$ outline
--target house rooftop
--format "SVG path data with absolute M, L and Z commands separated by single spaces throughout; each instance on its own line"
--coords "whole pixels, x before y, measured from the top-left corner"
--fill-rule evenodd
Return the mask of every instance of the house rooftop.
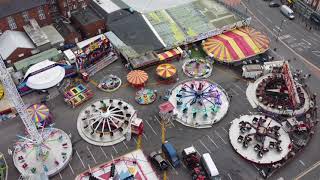
M 87 9 L 83 9 L 79 11 L 77 11 L 73 13 L 72 14 L 72 18 L 73 18 L 81 24 L 83 25 L 87 25 L 102 19 L 103 18 L 101 18 L 90 8 L 85 8 Z
M 0 18 L 6 17 L 11 15 L 14 14 L 28 10 L 36 7 L 41 6 L 47 3 L 47 1 L 45 0 L 23 0 L 23 2 L 20 0 L 1 0 L 0 3 Z

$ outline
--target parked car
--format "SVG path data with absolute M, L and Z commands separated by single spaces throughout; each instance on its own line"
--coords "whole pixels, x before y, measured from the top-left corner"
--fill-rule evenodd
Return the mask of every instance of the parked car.
M 269 3 L 269 7 L 280 7 L 280 2 L 276 1 L 272 1 Z
M 169 161 L 173 167 L 178 167 L 180 164 L 180 160 L 176 150 L 172 144 L 170 142 L 166 141 L 163 145 L 162 143 L 162 150 L 165 156 Z
M 192 145 L 191 147 L 185 148 L 182 152 L 182 161 L 191 172 L 192 180 L 204 180 L 207 178 L 206 175 L 205 171 L 200 165 L 200 157 L 197 152 L 195 148 Z
M 149 157 L 151 160 L 151 162 L 161 170 L 165 170 L 167 169 L 169 165 L 167 161 L 161 156 L 161 153 L 158 153 L 154 151 L 155 152 L 151 152 L 149 156 Z
M 287 5 L 282 5 L 280 9 L 281 13 L 291 20 L 293 20 L 295 18 L 294 13 Z

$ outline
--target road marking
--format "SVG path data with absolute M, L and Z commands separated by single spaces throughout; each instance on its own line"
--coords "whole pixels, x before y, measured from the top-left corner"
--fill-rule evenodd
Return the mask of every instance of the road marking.
M 123 141 L 122 141 L 127 150 L 129 150 L 129 149 L 125 142 Z
M 159 119 L 158 120 L 157 116 L 154 115 L 154 117 L 159 124 L 160 126 L 161 124 L 161 123 Z
M 308 41 L 304 39 L 300 39 L 309 45 L 309 46 L 313 46 L 311 45 L 313 44 Z
M 77 150 L 75 150 L 76 153 L 82 164 L 84 168 L 86 168 Z
M 290 34 L 286 34 L 281 36 L 278 38 L 282 40 L 290 38 L 292 36 Z
M 303 166 L 305 166 L 305 163 L 301 160 L 299 160 L 300 164 Z
M 262 11 L 258 9 L 257 8 L 257 12 L 263 16 L 264 16 Z
M 196 152 L 200 157 L 201 155 L 196 148 L 195 149 Z M 196 147 L 194 145 L 192 144 L 193 147 Z
M 219 133 L 215 130 L 216 135 L 221 139 L 224 144 L 227 144 L 227 142 L 221 137 Z
M 255 164 L 251 164 L 259 171 L 260 170 Z
M 107 155 L 101 146 L 99 146 L 106 159 L 107 160 L 108 160 L 108 156 Z
M 230 180 L 232 180 L 231 175 L 229 173 L 227 174 Z
M 238 96 L 240 94 L 238 93 L 232 88 L 230 90 L 234 93 L 236 93 L 234 94 Z
M 238 85 L 234 83 L 231 83 L 242 92 L 245 94 L 247 93 Z
M 199 141 L 204 148 L 210 153 L 211 153 L 210 149 L 203 143 L 201 139 L 199 139 Z
M 227 134 L 228 134 L 228 131 L 223 127 L 222 126 L 223 131 Z
M 151 129 L 154 133 L 156 136 L 157 134 L 153 128 L 152 127 L 146 119 L 145 121 L 147 124 Z
M 279 40 L 282 44 L 288 48 L 293 53 L 297 56 L 304 62 L 309 65 L 315 70 L 318 72 L 316 73 L 320 73 L 320 68 L 317 67 L 317 66 L 310 62 L 305 58 L 301 55 L 299 54 L 293 49 L 287 45 L 284 41 L 280 40 Z M 246 8 L 247 8 L 248 11 L 260 24 L 266 28 L 269 32 L 275 36 L 275 34 L 260 20 L 254 15 L 250 9 L 248 9 L 248 8 L 241 0 L 241 4 Z
M 61 173 L 59 171 L 59 175 L 60 179 L 63 179 Z
M 144 134 L 146 133 L 142 133 L 143 137 L 148 141 L 148 139 L 146 135 Z
M 279 31 L 277 32 L 282 32 L 282 30 L 279 26 L 275 26 L 275 28 Z
M 208 139 L 217 147 L 215 148 L 219 148 L 219 146 L 217 146 L 217 144 L 211 139 L 209 135 L 207 135 Z
M 168 180 L 167 175 L 167 170 L 165 170 L 163 174 L 163 180 Z
M 267 21 L 269 21 L 271 23 L 273 22 L 267 17 L 265 17 Z
M 162 143 L 164 143 L 166 138 L 166 132 L 165 125 L 164 121 L 162 121 L 161 126 L 161 139 Z
M 318 161 L 305 171 L 301 173 L 296 177 L 295 176 L 294 180 L 299 180 L 300 179 L 311 171 L 316 168 L 320 165 L 320 161 Z
M 114 146 L 113 144 L 112 146 L 113 148 L 116 153 L 117 155 L 118 153 L 118 152 Z
M 75 174 L 73 169 L 71 165 L 69 164 L 71 163 L 68 164 L 70 168 L 73 175 Z
M 175 168 L 174 168 L 170 162 L 169 163 L 170 167 L 171 166 L 177 176 L 179 174 Z
M 313 50 L 312 53 L 318 57 L 320 57 L 320 51 L 316 50 Z
M 95 163 L 97 163 L 97 162 L 92 153 L 88 146 L 86 147 L 89 152 Z
M 313 34 L 316 36 L 320 38 L 320 35 L 315 32 Z

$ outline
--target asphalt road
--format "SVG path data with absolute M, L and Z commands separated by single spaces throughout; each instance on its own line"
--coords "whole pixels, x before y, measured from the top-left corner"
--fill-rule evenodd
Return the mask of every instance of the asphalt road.
M 254 166 L 244 160 L 237 154 L 233 150 L 228 141 L 228 129 L 230 121 L 242 114 L 246 114 L 254 111 L 250 106 L 244 93 L 246 88 L 247 82 L 239 78 L 239 72 L 230 69 L 225 66 L 219 65 L 214 66 L 213 74 L 210 79 L 220 84 L 228 93 L 233 95 L 229 112 L 226 117 L 212 128 L 199 130 L 185 127 L 176 122 L 168 124 L 166 128 L 166 136 L 168 140 L 172 142 L 179 151 L 193 144 L 201 154 L 207 152 L 211 154 L 217 165 L 224 179 L 237 180 L 248 180 L 260 178 Z M 135 137 L 130 141 L 125 141 L 114 146 L 108 147 L 99 147 L 91 145 L 82 140 L 78 134 L 76 127 L 76 122 L 77 116 L 82 108 L 88 104 L 73 109 L 64 103 L 62 96 L 58 96 L 53 101 L 49 102 L 49 106 L 54 116 L 56 127 L 72 134 L 72 140 L 74 148 L 74 152 L 72 160 L 68 166 L 59 174 L 51 179 L 72 179 L 78 174 L 90 168 L 129 152 L 137 148 L 138 139 Z M 316 41 L 320 41 L 319 32 L 311 31 L 306 31 L 303 24 L 297 20 L 291 21 L 288 20 L 283 27 L 280 38 L 286 45 L 272 39 L 272 48 L 277 48 L 277 53 L 287 59 L 292 59 L 291 63 L 295 69 L 301 69 L 306 73 L 311 73 L 313 77 L 309 80 L 310 88 L 315 92 L 320 92 L 319 82 L 320 72 L 316 67 L 319 67 L 319 58 L 313 51 L 320 48 Z M 131 87 L 125 86 L 113 93 L 105 93 L 98 90 L 90 82 L 89 86 L 93 88 L 95 92 L 94 100 L 102 97 L 117 98 L 121 98 L 128 102 L 132 103 L 138 111 L 138 116 L 146 121 L 145 126 L 145 132 L 142 138 L 142 142 L 141 147 L 147 155 L 152 151 L 160 149 L 161 143 L 161 127 L 159 122 L 154 116 L 158 113 L 157 106 L 163 101 L 159 100 L 153 104 L 145 106 L 138 105 L 134 101 L 135 90 Z M 318 154 L 320 133 L 317 130 L 313 139 L 306 149 L 287 165 L 274 174 L 270 179 L 277 179 L 282 177 L 286 180 L 290 180 L 307 172 L 301 179 L 318 180 L 320 170 L 318 166 L 309 171 L 320 159 Z M 283 17 L 279 10 L 269 8 L 265 2 L 258 0 L 254 1 L 250 0 L 257 3 L 248 5 L 249 9 L 259 20 L 254 19 L 252 23 L 254 27 L 267 33 L 270 37 L 274 36 L 271 32 L 276 33 L 273 29 L 279 27 Z M 24 129 L 22 123 L 17 119 L 0 123 L 0 134 L 1 140 L 0 152 L 7 152 L 7 147 L 11 145 L 15 142 L 15 135 L 22 133 Z M 119 62 L 115 62 L 93 77 L 93 79 L 98 80 L 104 76 L 111 73 L 119 76 L 125 84 L 127 71 Z M 179 180 L 190 179 L 190 173 L 183 165 L 179 168 L 175 169 L 171 168 L 168 172 L 168 179 Z M 156 84 L 155 67 L 147 68 L 150 78 L 147 87 L 157 89 L 160 94 L 163 94 L 165 90 L 170 88 L 174 85 L 162 85 Z M 19 175 L 12 162 L 11 157 L 6 155 L 9 166 L 9 179 L 16 179 Z M 175 62 L 179 72 L 179 79 L 182 80 L 186 78 L 181 71 L 182 62 Z M 311 43 L 310 48 L 305 48 L 306 46 L 301 44 L 305 40 Z M 266 26 L 269 30 L 260 24 L 260 20 Z M 300 43 L 298 47 L 293 43 Z M 163 174 L 158 172 L 159 176 Z M 302 48 L 301 52 L 298 48 Z

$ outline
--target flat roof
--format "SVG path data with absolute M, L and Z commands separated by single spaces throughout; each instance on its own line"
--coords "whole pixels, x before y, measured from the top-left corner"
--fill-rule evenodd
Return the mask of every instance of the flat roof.
M 104 10 L 108 13 L 112 13 L 113 12 L 121 9 L 116 3 L 111 0 L 92 0 L 92 3 L 94 3 L 101 7 Z
M 31 19 L 30 22 L 31 25 L 24 25 L 23 27 L 25 31 L 33 42 L 37 47 L 41 46 L 50 42 L 46 34 L 43 32 L 35 19 Z
M 95 36 L 91 38 L 85 40 L 78 43 L 77 44 L 78 48 L 82 49 L 82 48 L 86 46 L 92 42 L 93 42 L 98 39 L 104 37 L 104 34 L 100 34 L 100 35 Z
M 87 7 L 87 8 L 80 11 L 77 11 L 71 14 L 72 18 L 73 18 L 81 24 L 83 25 L 87 25 L 102 19 L 102 18 L 99 17 L 91 8 Z
M 56 30 L 54 26 L 50 25 L 42 27 L 41 28 L 41 29 L 48 38 L 51 44 L 52 45 L 59 44 L 64 42 L 64 39 L 60 33 Z

